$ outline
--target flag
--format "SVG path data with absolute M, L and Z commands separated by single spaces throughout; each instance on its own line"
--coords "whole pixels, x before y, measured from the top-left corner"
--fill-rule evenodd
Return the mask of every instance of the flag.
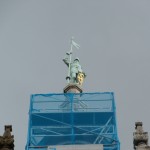
M 72 40 L 71 43 L 72 45 L 78 49 L 81 47 L 77 44 L 77 43 Z

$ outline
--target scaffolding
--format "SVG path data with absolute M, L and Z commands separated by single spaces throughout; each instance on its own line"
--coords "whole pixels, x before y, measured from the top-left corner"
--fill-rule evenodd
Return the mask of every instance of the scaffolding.
M 92 145 L 98 144 L 103 145 L 103 150 L 120 150 L 120 144 L 117 133 L 116 117 L 116 113 L 114 95 L 112 92 L 106 92 L 102 93 L 84 93 L 76 94 L 72 93 L 50 94 L 37 94 L 31 95 L 30 104 L 29 116 L 28 135 L 27 141 L 26 150 L 49 150 L 49 146 L 70 145 L 83 145 L 94 144 Z

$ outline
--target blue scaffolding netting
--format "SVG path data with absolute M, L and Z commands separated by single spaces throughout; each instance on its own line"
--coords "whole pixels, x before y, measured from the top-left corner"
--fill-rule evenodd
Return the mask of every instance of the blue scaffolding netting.
M 72 93 L 50 94 L 37 94 L 31 95 L 30 104 L 29 116 L 28 135 L 26 150 L 47 150 L 50 145 L 59 145 L 92 144 L 102 144 L 105 150 L 120 150 L 120 145 L 117 133 L 116 116 L 116 111 L 115 107 L 114 94 L 111 92 L 105 92 L 103 93 L 86 93 L 76 94 Z

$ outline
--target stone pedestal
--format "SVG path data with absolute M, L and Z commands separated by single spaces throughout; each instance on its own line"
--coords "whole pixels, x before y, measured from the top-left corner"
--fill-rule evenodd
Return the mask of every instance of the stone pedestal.
M 64 94 L 66 98 L 64 102 L 60 105 L 60 108 L 64 111 L 81 111 L 86 110 L 84 109 L 88 107 L 87 106 L 84 102 L 80 101 L 80 98 L 82 94 L 79 94 L 83 91 L 80 85 L 79 84 L 75 84 L 71 83 L 67 85 L 64 89 L 64 93 L 69 93 L 67 94 Z M 73 94 L 68 94 L 70 93 L 71 93 Z
M 64 93 L 82 93 L 83 90 L 82 89 L 80 85 L 71 83 L 67 85 L 64 89 Z

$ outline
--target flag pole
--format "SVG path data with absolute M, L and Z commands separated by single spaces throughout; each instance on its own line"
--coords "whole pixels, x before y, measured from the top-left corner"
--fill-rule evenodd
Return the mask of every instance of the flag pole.
M 81 48 L 80 47 L 77 43 L 72 40 L 74 39 L 72 36 L 71 41 L 71 47 L 69 53 L 69 61 L 68 74 L 67 79 L 68 85 L 70 83 L 71 75 L 71 69 L 70 71 L 71 67 L 71 61 L 73 60 L 71 60 L 73 52 L 73 46 L 77 49 Z
M 70 74 L 71 70 L 70 72 L 71 64 L 71 60 L 73 49 L 73 45 L 72 44 L 73 36 L 71 39 L 71 46 L 69 54 L 69 63 L 68 72 L 67 81 L 69 85 L 70 81 L 70 77 L 71 75 Z

